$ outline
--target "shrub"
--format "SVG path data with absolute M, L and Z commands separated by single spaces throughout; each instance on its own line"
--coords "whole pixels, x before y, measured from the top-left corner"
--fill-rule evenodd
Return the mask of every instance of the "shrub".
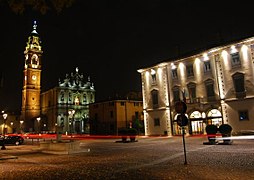
M 229 124 L 223 124 L 219 126 L 219 132 L 221 133 L 222 137 L 226 137 L 226 138 L 231 136 L 232 128 Z M 223 139 L 223 144 L 232 144 L 233 141 L 230 139 Z
M 211 125 L 207 125 L 205 129 L 206 129 L 207 134 L 216 134 L 218 130 L 217 126 L 212 124 Z
M 122 128 L 118 130 L 118 135 L 122 136 L 122 141 L 124 142 L 128 141 L 127 140 L 128 129 L 126 128 Z
M 128 135 L 137 135 L 137 130 L 134 128 L 129 128 L 128 131 Z
M 135 141 L 136 137 L 136 136 L 138 133 L 138 131 L 134 128 L 129 128 L 128 130 L 128 134 L 130 137 L 130 141 L 133 142 Z
M 208 137 L 207 135 L 208 139 L 208 142 L 209 140 L 208 144 L 212 144 L 212 145 L 217 143 L 215 137 L 216 139 L 216 134 L 218 130 L 218 129 L 216 125 L 214 125 L 210 124 L 212 125 L 208 125 L 206 126 L 206 130 Z
M 219 132 L 223 135 L 231 135 L 232 129 L 232 127 L 228 124 L 223 124 L 219 126 Z
M 126 128 L 122 128 L 118 130 L 118 134 L 122 136 L 124 135 L 128 135 L 127 134 L 128 129 Z

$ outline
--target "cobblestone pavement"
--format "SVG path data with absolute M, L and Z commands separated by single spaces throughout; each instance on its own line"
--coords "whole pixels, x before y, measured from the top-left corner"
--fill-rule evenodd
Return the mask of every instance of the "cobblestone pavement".
M 93 140 L 82 140 L 80 144 L 82 148 L 90 148 L 89 152 L 80 153 L 65 155 L 55 155 L 42 153 L 36 150 L 38 145 L 24 145 L 17 147 L 7 146 L 7 150 L 0 151 L 1 155 L 17 156 L 17 159 L 8 159 L 0 161 L 0 179 L 84 179 L 97 179 L 146 180 L 168 179 L 187 180 L 249 180 L 254 179 L 254 140 L 235 140 L 232 145 L 203 145 L 203 142 L 208 141 L 203 137 L 186 137 L 187 165 L 184 165 L 184 159 L 182 137 L 155 137 L 153 138 L 139 138 L 138 142 L 130 143 L 125 143 L 117 142 L 113 139 Z

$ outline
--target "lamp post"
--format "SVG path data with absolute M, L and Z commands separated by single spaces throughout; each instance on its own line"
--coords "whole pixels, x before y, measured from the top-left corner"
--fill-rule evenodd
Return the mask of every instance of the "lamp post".
M 38 133 L 39 135 L 40 129 L 40 123 L 39 125 L 41 118 L 39 117 L 35 118 L 37 119 L 37 124 L 38 128 L 37 126 Z
M 23 125 L 24 121 L 22 120 L 20 120 L 20 132 L 22 135 L 23 131 Z
M 70 126 L 69 130 L 71 134 L 72 133 L 72 129 L 74 116 L 75 110 L 70 110 L 68 111 L 70 119 L 69 120 L 69 128 Z
M 5 130 L 6 120 L 8 115 L 7 114 L 3 112 L 3 117 L 4 121 L 3 126 L 3 143 L 1 149 L 1 150 L 5 150 L 6 149 L 5 144 Z

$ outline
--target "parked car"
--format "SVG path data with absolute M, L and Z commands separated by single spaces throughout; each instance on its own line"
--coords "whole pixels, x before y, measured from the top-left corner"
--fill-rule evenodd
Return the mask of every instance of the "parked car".
M 14 135 L 10 136 L 6 135 L 4 140 L 4 144 L 6 145 L 11 144 L 16 145 L 20 145 L 24 143 L 24 138 L 18 135 Z M 3 143 L 3 135 L 0 139 L 0 144 L 2 147 Z

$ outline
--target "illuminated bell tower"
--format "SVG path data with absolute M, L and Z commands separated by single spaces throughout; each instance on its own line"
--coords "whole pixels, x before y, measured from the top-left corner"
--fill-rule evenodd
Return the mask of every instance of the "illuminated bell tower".
M 34 127 L 34 122 L 36 118 L 40 116 L 40 99 L 41 87 L 40 83 L 41 79 L 41 56 L 43 52 L 41 46 L 41 42 L 38 34 L 36 30 L 37 26 L 36 21 L 34 21 L 33 28 L 32 32 L 28 38 L 27 44 L 24 52 L 25 58 L 24 68 L 23 72 L 24 74 L 22 96 L 22 102 L 21 119 L 24 120 L 24 127 L 23 127 L 25 131 L 33 131 Z

